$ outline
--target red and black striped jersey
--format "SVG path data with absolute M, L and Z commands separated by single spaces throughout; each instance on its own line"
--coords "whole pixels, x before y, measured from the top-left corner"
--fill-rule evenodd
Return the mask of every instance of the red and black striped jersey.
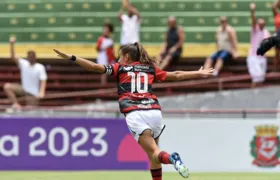
M 110 65 L 105 65 L 106 73 L 109 75 L 115 76 L 117 80 L 117 85 L 119 97 L 119 100 L 118 100 L 121 112 L 123 113 L 127 113 L 134 110 L 162 109 L 161 108 L 158 101 L 156 95 L 153 94 L 152 88 L 152 84 L 156 81 L 164 81 L 166 78 L 166 71 L 161 71 L 158 67 L 150 65 L 142 64 L 137 62 L 127 65 L 122 65 L 117 63 Z

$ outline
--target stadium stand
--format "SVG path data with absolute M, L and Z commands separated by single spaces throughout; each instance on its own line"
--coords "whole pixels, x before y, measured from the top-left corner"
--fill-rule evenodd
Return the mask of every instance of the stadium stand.
M 91 57 L 96 55 L 91 45 L 85 49 L 84 44 L 93 44 L 99 36 L 101 31 L 102 25 L 105 21 L 110 21 L 117 26 L 114 38 L 116 42 L 119 42 L 120 27 L 116 17 L 120 6 L 120 2 L 115 0 L 105 1 L 95 0 L 83 1 L 75 0 L 71 1 L 59 0 L 54 1 L 32 0 L 24 0 L 20 1 L 1 1 L 0 13 L 1 27 L 0 41 L 5 44 L 11 35 L 16 35 L 18 42 L 27 43 L 83 43 L 75 46 L 74 52 Z M 190 44 L 185 47 L 184 56 L 197 57 L 205 56 L 213 52 L 214 46 L 208 44 L 214 42 L 214 33 L 220 16 L 225 15 L 229 17 L 229 23 L 236 27 L 239 42 L 246 43 L 241 45 L 240 55 L 243 56 L 247 55 L 250 27 L 249 6 L 250 0 L 243 1 L 221 0 L 213 2 L 206 0 L 199 1 L 187 0 L 177 0 L 176 3 L 164 0 L 159 2 L 154 0 L 135 0 L 131 2 L 140 10 L 142 18 L 141 42 L 145 43 L 149 50 L 153 55 L 157 54 L 158 43 L 162 43 L 163 35 L 166 29 L 167 16 L 172 15 L 177 17 L 178 21 L 185 29 L 187 43 L 207 43 L 206 45 Z M 273 19 L 271 9 L 272 1 L 256 0 L 257 10 L 257 16 L 263 16 L 267 21 L 269 30 L 273 31 Z M 35 46 L 36 50 L 41 56 L 49 54 L 50 46 Z M 25 44 L 20 46 L 20 53 L 25 53 L 26 48 Z M 65 50 L 70 46 L 62 46 Z M 203 47 L 204 51 L 200 52 Z
M 1 23 L 0 35 L 1 49 L 0 56 L 6 59 L 1 59 L 0 76 L 0 83 L 3 87 L 4 82 L 8 81 L 19 82 L 20 78 L 19 71 L 12 62 L 7 59 L 9 56 L 9 47 L 8 43 L 10 35 L 17 38 L 16 50 L 17 54 L 25 57 L 27 50 L 33 49 L 37 52 L 40 62 L 46 65 L 49 77 L 47 88 L 47 94 L 51 93 L 88 90 L 106 88 L 112 88 L 116 85 L 110 81 L 108 85 L 101 87 L 99 83 L 99 75 L 88 73 L 70 62 L 55 59 L 55 54 L 51 51 L 54 47 L 66 52 L 76 53 L 75 54 L 94 59 L 96 55 L 94 44 L 101 33 L 102 24 L 107 21 L 111 22 L 117 27 L 114 36 L 115 41 L 119 42 L 120 27 L 116 17 L 120 6 L 120 2 L 116 0 L 105 1 L 97 0 L 88 0 L 85 2 L 78 0 L 67 1 L 63 0 L 48 1 L 40 0 L 0 1 L 0 25 Z M 226 77 L 230 75 L 248 74 L 244 58 L 247 54 L 249 46 L 250 19 L 249 14 L 249 0 L 242 1 L 222 0 L 213 2 L 206 0 L 195 1 L 191 0 L 177 0 L 172 2 L 165 0 L 160 1 L 152 0 L 133 0 L 132 3 L 138 8 L 141 13 L 142 18 L 141 41 L 148 50 L 151 55 L 157 55 L 166 27 L 166 23 L 168 15 L 173 15 L 177 17 L 178 23 L 185 27 L 186 39 L 186 44 L 181 63 L 177 68 L 181 70 L 192 70 L 197 69 L 203 64 L 205 57 L 212 53 L 215 49 L 214 38 L 214 33 L 218 24 L 218 18 L 223 15 L 228 16 L 230 24 L 236 27 L 239 41 L 239 53 L 241 58 L 226 67 L 221 76 Z M 184 88 L 178 87 L 157 89 L 156 92 L 159 96 L 170 92 L 175 93 L 200 92 L 219 89 L 217 83 L 210 83 Z M 44 100 L 41 104 L 47 106 L 76 104 L 93 101 L 97 96 L 90 96 L 65 98 Z M 273 31 L 273 19 L 271 9 L 272 2 L 264 0 L 256 0 L 257 10 L 257 16 L 262 16 L 268 21 L 268 30 Z M 250 87 L 250 79 L 240 82 L 223 84 L 223 89 L 247 88 Z M 107 100 L 117 99 L 115 93 L 103 94 L 101 93 L 98 97 Z M 272 78 L 265 83 L 272 85 L 279 83 Z M 3 91 L 0 91 L 0 99 L 4 98 Z M 0 104 L 7 104 L 6 101 L 1 100 Z M 269 55 L 274 54 L 271 51 Z

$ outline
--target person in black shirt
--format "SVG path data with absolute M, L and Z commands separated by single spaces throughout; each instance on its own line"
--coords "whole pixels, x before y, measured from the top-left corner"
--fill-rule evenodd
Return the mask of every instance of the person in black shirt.
M 170 64 L 171 66 L 177 63 L 180 58 L 181 55 L 183 50 L 183 45 L 185 37 L 184 31 L 182 27 L 178 25 L 177 25 L 175 17 L 169 17 L 168 21 L 168 25 L 169 27 L 165 35 L 165 39 L 162 50 L 159 57 L 160 60 L 159 65 L 160 69 L 161 69 L 165 70 Z

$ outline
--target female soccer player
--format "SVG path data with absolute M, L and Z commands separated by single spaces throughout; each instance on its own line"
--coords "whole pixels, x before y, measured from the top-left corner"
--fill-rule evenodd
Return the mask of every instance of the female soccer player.
M 112 65 L 103 65 L 97 64 L 85 59 L 71 55 L 66 54 L 55 49 L 54 50 L 61 58 L 74 61 L 79 65 L 89 71 L 104 73 L 116 77 L 118 84 L 119 104 L 121 112 L 125 115 L 127 124 L 128 127 L 134 137 L 142 147 L 149 157 L 152 176 L 153 180 L 162 180 L 162 164 L 173 164 L 176 170 L 186 179 L 189 175 L 188 169 L 183 163 L 178 153 L 172 153 L 171 155 L 159 149 L 158 144 L 159 138 L 165 126 L 161 124 L 162 115 L 160 106 L 156 96 L 152 92 L 152 84 L 156 81 L 177 81 L 199 77 L 208 77 L 213 75 L 214 69 L 201 69 L 198 71 L 182 71 L 168 72 L 160 70 L 156 65 L 156 60 L 149 57 L 148 53 L 144 49 L 139 43 L 126 45 L 120 49 L 120 58 L 118 62 Z

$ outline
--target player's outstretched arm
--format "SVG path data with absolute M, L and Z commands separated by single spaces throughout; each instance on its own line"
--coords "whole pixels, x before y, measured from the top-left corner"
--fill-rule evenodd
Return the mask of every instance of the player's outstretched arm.
M 67 60 L 71 60 L 85 69 L 89 71 L 92 71 L 100 73 L 105 73 L 105 69 L 104 65 L 98 64 L 95 63 L 89 60 L 84 59 L 80 57 L 78 57 L 61 52 L 59 50 L 55 49 L 54 50 L 58 55 L 60 57 Z
M 212 77 L 213 75 L 214 69 L 203 69 L 203 67 L 202 67 L 197 71 L 181 71 L 167 72 L 166 79 L 164 80 L 169 81 L 178 81 L 190 79 L 194 78 L 198 78 L 203 77 L 203 78 Z

